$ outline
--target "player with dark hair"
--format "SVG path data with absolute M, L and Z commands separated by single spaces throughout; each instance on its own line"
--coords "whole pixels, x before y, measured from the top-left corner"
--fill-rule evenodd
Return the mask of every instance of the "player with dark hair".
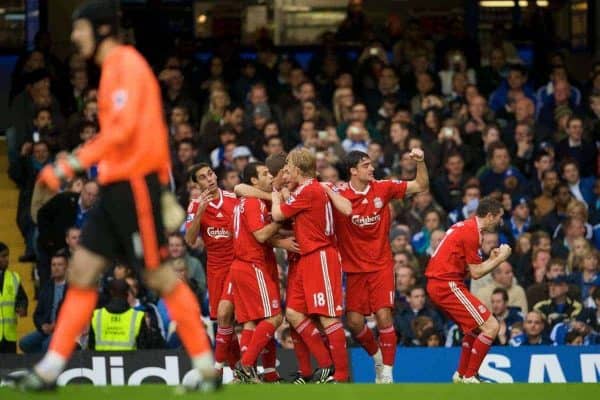
M 348 154 L 345 161 L 349 182 L 337 186 L 336 191 L 352 203 L 352 212 L 349 217 L 335 211 L 335 226 L 343 270 L 346 274 L 346 319 L 348 328 L 359 343 L 375 361 L 376 383 L 393 383 L 392 368 L 394 364 L 397 338 L 393 324 L 393 316 L 395 284 L 391 246 L 388 238 L 391 222 L 389 202 L 394 199 L 401 199 L 406 195 L 426 191 L 430 185 L 423 150 L 413 149 L 410 153 L 410 158 L 417 162 L 417 174 L 415 179 L 410 181 L 384 180 L 374 180 L 374 167 L 367 153 L 354 150 Z M 375 314 L 379 335 L 379 344 L 375 339 L 373 332 L 365 323 L 365 316 Z
M 69 178 L 93 165 L 98 165 L 98 181 L 102 188 L 102 196 L 97 205 L 90 213 L 82 234 L 80 247 L 73 254 L 69 276 L 69 287 L 62 305 L 48 351 L 32 370 L 10 381 L 21 390 L 38 391 L 56 388 L 56 379 L 64 369 L 76 346 L 76 341 L 88 325 L 98 299 L 97 281 L 113 258 L 124 255 L 128 264 L 141 269 L 144 265 L 147 285 L 161 295 L 165 301 L 170 315 L 177 325 L 177 332 L 202 379 L 197 382 L 200 390 L 211 390 L 217 387 L 211 346 L 201 321 L 200 309 L 195 295 L 184 282 L 180 281 L 172 268 L 162 262 L 166 254 L 164 230 L 175 230 L 183 222 L 184 212 L 176 204 L 174 197 L 161 189 L 168 184 L 170 161 L 167 128 L 164 122 L 159 85 L 149 65 L 133 47 L 119 43 L 120 9 L 117 1 L 101 0 L 87 0 L 74 12 L 71 38 L 82 57 L 96 62 L 102 69 L 98 94 L 100 133 L 76 152 L 44 168 L 39 175 L 39 181 L 51 190 L 58 191 L 61 185 Z
M 233 219 L 234 209 L 237 204 L 237 198 L 233 193 L 220 189 L 217 184 L 217 176 L 211 167 L 204 162 L 193 166 L 189 173 L 191 181 L 198 186 L 201 192 L 197 198 L 191 200 L 187 210 L 186 231 L 185 239 L 189 245 L 193 245 L 200 235 L 205 245 L 207 257 L 207 264 L 206 268 L 210 318 L 217 321 L 218 328 L 215 343 L 215 367 L 220 374 L 226 362 L 232 369 L 240 359 L 240 346 L 234 330 L 234 316 L 233 289 L 229 277 L 230 267 L 234 259 L 233 236 Z
M 485 198 L 480 201 L 475 215 L 467 220 L 454 224 L 447 232 L 429 261 L 425 274 L 427 278 L 427 291 L 433 303 L 458 324 L 464 335 L 458 369 L 453 376 L 453 382 L 480 383 L 477 373 L 482 362 L 499 332 L 499 323 L 483 303 L 468 290 L 464 283 L 468 275 L 473 279 L 479 279 L 492 271 L 511 255 L 511 247 L 505 244 L 492 250 L 486 262 L 481 260 L 480 249 L 483 231 L 494 231 L 501 223 L 503 215 L 503 207 L 501 203 L 491 198 Z

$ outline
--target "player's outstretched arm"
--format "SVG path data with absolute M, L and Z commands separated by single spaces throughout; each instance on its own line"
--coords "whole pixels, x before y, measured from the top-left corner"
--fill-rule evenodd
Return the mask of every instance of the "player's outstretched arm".
M 424 160 L 424 154 L 423 150 L 419 149 L 413 149 L 410 153 L 410 158 L 417 162 L 417 170 L 415 179 L 407 182 L 407 186 L 406 193 L 409 194 L 419 193 L 425 191 L 429 189 L 429 178 L 426 164 Z
M 480 264 L 469 264 L 469 270 L 472 278 L 476 280 L 488 274 L 504 261 L 506 261 L 511 254 L 512 251 L 510 246 L 506 244 L 503 244 L 498 248 L 493 249 L 490 256 L 487 260 Z
M 331 201 L 336 210 L 346 216 L 350 216 L 352 212 L 352 205 L 350 201 L 344 197 L 337 193 L 332 190 L 328 184 L 321 184 Z
M 239 197 L 252 197 L 257 198 L 268 201 L 271 201 L 271 193 L 265 192 L 259 189 L 247 184 L 242 183 L 234 186 L 234 193 Z

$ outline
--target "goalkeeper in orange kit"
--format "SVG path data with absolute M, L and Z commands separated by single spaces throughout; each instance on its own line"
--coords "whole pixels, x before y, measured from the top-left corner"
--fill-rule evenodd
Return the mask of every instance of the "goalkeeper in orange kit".
M 168 182 L 170 160 L 167 130 L 163 117 L 159 85 L 145 59 L 132 47 L 121 44 L 118 39 L 119 13 L 118 2 L 109 0 L 88 0 L 74 12 L 71 38 L 81 55 L 96 62 L 102 69 L 98 95 L 100 134 L 77 152 L 43 169 L 39 175 L 39 182 L 51 190 L 57 191 L 65 180 L 93 165 L 98 165 L 98 180 L 102 188 L 99 203 L 90 213 L 82 234 L 81 245 L 74 253 L 69 272 L 69 287 L 62 305 L 48 351 L 42 359 L 27 373 L 10 381 L 21 390 L 40 391 L 55 388 L 58 376 L 62 372 L 75 348 L 77 340 L 89 323 L 98 299 L 97 280 L 111 260 L 118 256 L 124 257 L 132 267 L 145 268 L 146 283 L 163 297 L 171 317 L 176 322 L 177 332 L 201 377 L 197 384 L 199 390 L 212 390 L 218 386 L 210 344 L 202 324 L 199 306 L 195 296 L 185 283 L 179 280 L 172 269 L 162 261 L 166 255 L 165 225 L 171 229 L 181 223 L 184 215 L 173 199 L 162 189 Z

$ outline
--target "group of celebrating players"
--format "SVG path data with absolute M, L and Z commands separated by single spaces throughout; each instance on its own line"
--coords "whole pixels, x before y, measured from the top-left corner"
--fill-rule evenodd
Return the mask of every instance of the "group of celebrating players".
M 199 164 L 191 170 L 190 176 L 199 194 L 190 201 L 186 226 L 186 240 L 192 245 L 200 234 L 207 250 L 207 271 L 211 318 L 218 320 L 215 350 L 215 366 L 221 375 L 225 363 L 232 368 L 237 379 L 244 383 L 277 382 L 275 332 L 284 318 L 280 296 L 278 269 L 274 254 L 275 247 L 287 250 L 288 272 L 285 317 L 289 321 L 298 365 L 296 384 L 346 382 L 349 377 L 346 341 L 340 317 L 345 311 L 347 327 L 355 338 L 374 360 L 376 383 L 392 383 L 397 337 L 393 326 L 394 282 L 392 254 L 388 238 L 391 220 L 388 202 L 428 189 L 428 176 L 422 150 L 414 149 L 409 155 L 417 164 L 417 174 L 413 181 L 374 180 L 374 168 L 367 154 L 357 151 L 350 152 L 344 161 L 349 182 L 335 185 L 318 182 L 315 158 L 307 149 L 295 149 L 289 154 L 272 155 L 264 163 L 252 162 L 243 171 L 243 183 L 235 187 L 236 194 L 218 189 L 216 175 L 208 164 Z M 490 272 L 510 255 L 510 247 L 503 245 L 493 251 L 491 257 L 483 263 L 479 254 L 481 231 L 496 229 L 502 218 L 502 205 L 491 199 L 483 199 L 475 216 L 450 228 L 427 267 L 428 291 L 433 302 L 459 324 L 465 334 L 459 366 L 453 377 L 454 382 L 479 383 L 477 372 L 498 331 L 498 323 L 483 304 L 467 290 L 464 281 L 468 273 L 476 279 Z M 365 323 L 365 316 L 375 315 L 379 340 Z M 260 378 L 255 367 L 261 353 L 264 372 Z M 244 326 L 239 343 L 234 327 L 235 321 Z M 345 300 L 342 288 L 342 273 L 346 274 Z M 312 371 L 311 354 L 318 367 Z
M 372 164 L 367 154 L 355 151 L 348 154 L 346 161 L 349 182 L 338 186 L 318 183 L 315 156 L 307 149 L 295 149 L 287 157 L 283 154 L 269 157 L 265 163 L 252 162 L 243 171 L 243 183 L 234 189 L 240 197 L 218 188 L 216 175 L 207 164 L 198 164 L 189 175 L 201 193 L 191 201 L 188 211 L 186 240 L 193 244 L 200 233 L 206 247 L 208 291 L 211 317 L 218 320 L 215 354 L 216 368 L 229 364 L 242 382 L 260 383 L 255 366 L 259 355 L 263 352 L 264 382 L 276 381 L 274 333 L 283 320 L 274 247 L 285 249 L 288 255 L 288 273 L 285 316 L 290 324 L 299 370 L 295 383 L 346 382 L 349 376 L 345 334 L 340 318 L 345 307 L 348 327 L 356 339 L 375 360 L 377 383 L 391 383 L 396 347 L 396 334 L 393 326 L 394 282 L 392 255 L 388 237 L 391 221 L 388 203 L 393 199 L 428 189 L 428 176 L 421 149 L 412 150 L 411 157 L 418 165 L 416 178 L 412 181 L 374 181 Z M 375 314 L 380 343 L 365 323 L 365 316 Z M 234 331 L 234 320 L 243 325 L 240 344 Z M 341 272 L 346 272 L 346 294 L 344 303 Z M 310 360 L 312 353 L 319 367 L 313 372 Z

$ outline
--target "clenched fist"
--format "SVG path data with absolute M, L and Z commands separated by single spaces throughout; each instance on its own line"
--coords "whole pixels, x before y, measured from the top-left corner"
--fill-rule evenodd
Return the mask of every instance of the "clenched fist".
M 424 154 L 423 150 L 418 148 L 413 148 L 409 154 L 409 157 L 413 160 L 417 162 L 420 162 L 424 161 Z

